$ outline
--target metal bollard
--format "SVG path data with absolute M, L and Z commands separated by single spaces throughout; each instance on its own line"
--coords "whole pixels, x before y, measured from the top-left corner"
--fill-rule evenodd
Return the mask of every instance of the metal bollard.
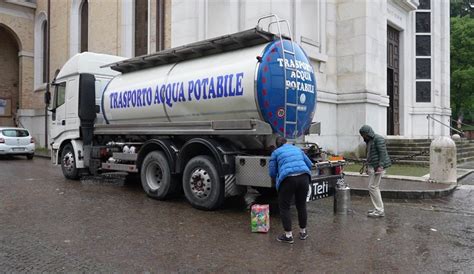
M 334 212 L 335 214 L 346 215 L 350 213 L 352 211 L 351 206 L 351 201 L 350 188 L 342 179 L 340 184 L 339 180 L 335 187 L 334 204 Z

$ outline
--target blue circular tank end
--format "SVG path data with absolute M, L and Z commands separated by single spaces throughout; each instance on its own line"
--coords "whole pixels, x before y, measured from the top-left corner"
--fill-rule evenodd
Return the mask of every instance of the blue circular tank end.
M 288 40 L 284 40 L 282 45 L 281 41 L 275 41 L 271 43 L 265 48 L 258 71 L 257 78 L 257 99 L 260 111 L 264 120 L 270 124 L 275 132 L 284 137 L 290 139 L 296 138 L 304 134 L 310 127 L 316 108 L 317 91 L 316 86 L 316 81 L 313 68 L 308 58 L 299 45 Z M 287 87 L 285 90 L 285 71 L 286 73 L 286 83 Z M 283 49 L 286 50 L 284 54 L 285 58 L 283 58 Z M 285 91 L 287 95 L 285 98 Z

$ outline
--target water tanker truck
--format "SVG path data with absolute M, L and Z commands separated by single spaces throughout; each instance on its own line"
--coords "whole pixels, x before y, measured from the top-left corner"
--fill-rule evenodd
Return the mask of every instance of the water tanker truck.
M 344 162 L 323 160 L 317 146 L 304 143 L 304 135 L 318 132 L 319 124 L 313 122 L 317 98 L 316 79 L 310 61 L 300 46 L 287 37 L 266 31 L 258 27 L 252 29 L 129 59 L 115 56 L 85 52 L 76 55 L 66 62 L 53 81 L 51 138 L 52 162 L 61 166 L 64 176 L 69 179 L 78 179 L 83 175 L 117 171 L 138 175 L 146 194 L 152 198 L 163 199 L 183 192 L 190 204 L 196 208 L 212 210 L 222 205 L 225 197 L 244 194 L 250 186 L 261 192 L 268 192 L 276 186 L 268 175 L 268 162 L 277 136 L 283 136 L 303 149 L 314 163 L 308 201 L 331 196 L 337 182 L 343 180 L 342 167 Z

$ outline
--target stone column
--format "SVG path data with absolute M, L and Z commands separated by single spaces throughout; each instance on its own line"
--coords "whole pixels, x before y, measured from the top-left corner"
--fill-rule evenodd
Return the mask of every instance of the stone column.
M 41 95 L 34 93 L 34 59 L 34 55 L 32 52 L 22 51 L 18 53 L 19 63 L 19 92 L 20 100 L 19 109 L 31 108 L 29 109 L 42 107 L 40 103 L 44 102 Z M 41 99 L 39 103 L 37 99 Z
M 433 141 L 430 146 L 430 179 L 436 182 L 441 183 L 447 183 L 452 184 L 457 183 L 457 159 L 456 146 L 454 142 L 450 137 L 446 137 L 440 136 Z
M 358 130 L 363 124 L 369 124 L 379 134 L 386 135 L 386 113 L 390 98 L 386 95 L 386 54 L 387 35 L 386 31 L 387 21 L 386 15 L 387 11 L 387 1 L 346 1 L 340 0 L 337 5 L 337 55 L 338 119 L 338 151 L 353 151 L 360 141 Z
M 44 100 L 44 90 L 34 91 L 33 85 L 34 81 L 34 57 L 32 52 L 22 51 L 19 54 L 19 63 L 20 75 L 19 88 L 20 104 L 17 116 L 19 122 L 19 126 L 27 128 L 35 139 L 37 146 L 44 146 L 45 131 L 44 112 L 45 107 Z

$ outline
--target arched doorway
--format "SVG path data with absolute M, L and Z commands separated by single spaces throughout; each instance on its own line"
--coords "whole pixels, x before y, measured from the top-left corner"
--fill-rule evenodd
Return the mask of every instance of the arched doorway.
M 10 30 L 0 24 L 0 126 L 16 126 L 16 115 L 19 104 L 19 56 L 18 58 L 19 46 L 16 37 L 12 34 Z

